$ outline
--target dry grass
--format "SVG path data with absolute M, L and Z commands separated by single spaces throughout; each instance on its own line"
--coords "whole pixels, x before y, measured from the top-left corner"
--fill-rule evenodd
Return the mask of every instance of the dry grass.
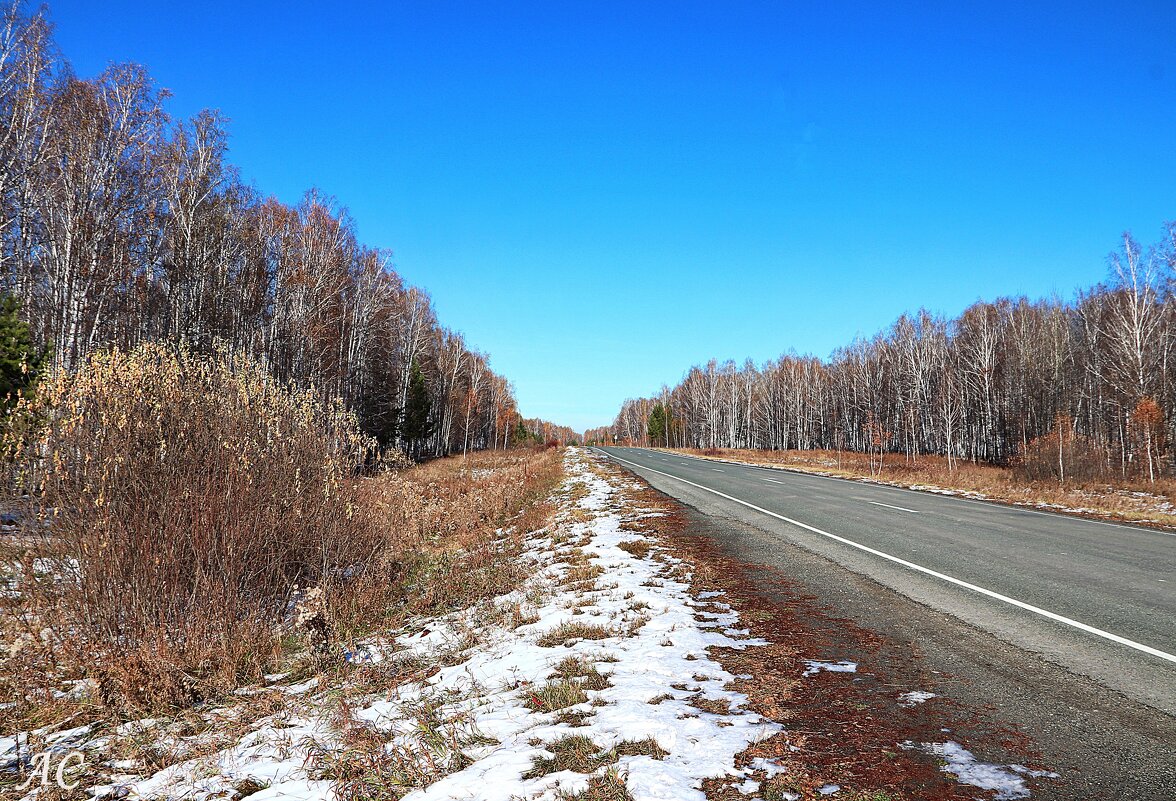
M 536 641 L 541 647 L 555 647 L 561 645 L 567 645 L 579 640 L 601 640 L 616 636 L 616 632 L 599 625 L 572 621 L 563 623 L 545 634 Z
M 0 642 L 14 653 L 0 663 L 0 702 L 16 702 L 5 714 L 29 727 L 64 719 L 176 710 L 254 682 L 271 670 L 335 670 L 329 657 L 367 632 L 400 624 L 409 616 L 467 607 L 514 588 L 523 577 L 517 558 L 524 532 L 544 527 L 552 510 L 541 501 L 561 476 L 561 453 L 551 449 L 470 454 L 370 478 L 357 477 L 367 444 L 343 410 L 273 384 L 260 367 L 227 355 L 205 358 L 148 345 L 132 354 L 97 355 L 84 370 L 48 380 L 29 414 L 41 424 L 6 443 L 13 470 L 9 504 L 24 503 L 26 529 L 4 537 L 5 571 L 0 582 L 19 589 L 0 609 Z M 60 697 L 65 679 L 94 679 L 102 709 L 92 709 L 94 699 Z M 299 666 L 290 660 L 311 646 L 319 653 Z M 528 619 L 520 608 L 511 622 L 519 626 Z
M 95 355 L 75 373 L 52 374 L 21 413 L 38 423 L 5 442 L 11 465 L 11 504 L 23 510 L 24 540 L 35 548 L 41 570 L 21 573 L 21 606 L 8 619 L 36 623 L 36 637 L 23 640 L 36 665 L 53 673 L 83 675 L 96 680 L 103 703 L 116 708 L 153 709 L 181 707 L 260 675 L 281 646 L 272 631 L 304 587 L 337 587 L 346 571 L 369 563 L 384 541 L 357 510 L 351 476 L 369 446 L 343 407 L 322 405 L 315 396 L 275 385 L 261 366 L 224 354 L 208 358 L 149 344 L 129 354 L 115 352 Z
M 547 712 L 556 711 L 587 702 L 588 698 L 583 682 L 573 679 L 560 679 L 551 681 L 527 694 L 527 706 L 534 712 Z
M 589 773 L 602 766 L 616 761 L 616 755 L 602 750 L 596 743 L 583 735 L 570 735 L 545 745 L 545 749 L 553 755 L 549 757 L 539 756 L 534 757 L 531 769 L 523 775 L 524 779 L 537 778 L 561 771 L 568 770 L 583 773 Z
M 556 665 L 553 676 L 565 679 L 579 679 L 583 688 L 587 690 L 602 690 L 611 686 L 607 676 L 598 672 L 595 666 L 578 657 L 569 656 Z
M 628 793 L 623 776 L 615 768 L 611 767 L 603 774 L 591 776 L 588 781 L 588 786 L 584 791 L 577 793 L 557 792 L 557 801 L 632 801 L 632 796 Z
M 618 543 L 618 547 L 625 551 L 638 559 L 642 559 L 646 558 L 653 547 L 653 543 L 647 540 L 628 540 Z
M 464 753 L 466 749 L 496 742 L 481 734 L 466 715 L 445 716 L 440 705 L 423 702 L 403 707 L 403 711 L 413 724 L 409 738 L 395 740 L 369 726 L 356 722 L 349 707 L 340 706 L 338 717 L 343 747 L 324 748 L 316 757 L 315 778 L 334 781 L 333 793 L 341 801 L 394 801 L 415 790 L 427 787 L 445 776 L 468 767 L 474 761 Z
M 433 615 L 471 606 L 515 588 L 525 576 L 525 566 L 516 558 L 523 548 L 523 534 L 545 527 L 553 510 L 544 500 L 562 476 L 561 455 L 554 450 L 522 450 L 503 452 L 486 452 L 436 460 L 403 472 L 391 473 L 360 482 L 359 502 L 387 540 L 384 569 L 369 572 L 363 588 L 333 602 L 333 614 L 338 628 L 349 638 L 360 637 L 376 627 L 395 625 L 415 615 Z M 535 621 L 519 608 L 508 623 L 513 627 Z M 511 530 L 504 537 L 498 533 L 505 526 Z
M 603 766 L 615 764 L 620 757 L 647 756 L 660 760 L 668 754 L 652 737 L 637 741 L 623 741 L 613 748 L 605 751 L 587 737 L 580 735 L 569 735 L 544 746 L 553 756 L 534 756 L 532 767 L 522 778 L 537 778 L 557 772 L 568 770 L 580 773 L 589 773 Z
M 1020 504 L 1051 505 L 1084 511 L 1092 515 L 1139 523 L 1176 527 L 1176 479 L 1164 477 L 1153 483 L 1140 479 L 1101 479 L 1087 477 L 1080 481 L 1068 480 L 1064 484 L 1055 479 L 1031 479 L 1024 469 L 953 460 L 951 466 L 944 457 L 925 455 L 907 461 L 902 454 L 887 454 L 881 473 L 871 472 L 868 454 L 845 451 L 781 451 L 734 449 L 674 449 L 695 456 L 770 465 L 849 478 L 871 478 L 907 487 L 932 487 L 985 495 L 989 499 Z

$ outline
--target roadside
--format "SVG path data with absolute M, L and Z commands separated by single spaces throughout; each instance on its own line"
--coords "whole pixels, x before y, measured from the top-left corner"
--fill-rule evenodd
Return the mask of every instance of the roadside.
M 447 613 L 419 614 L 361 639 L 325 659 L 291 658 L 291 670 L 272 673 L 223 699 L 136 719 L 46 719 L 33 730 L 0 734 L 0 767 L 5 797 L 46 800 L 148 798 L 381 801 L 403 798 L 556 799 L 845 799 L 877 801 L 1025 796 L 1037 780 L 1029 769 L 995 762 L 968 737 L 940 732 L 955 716 L 926 705 L 924 676 L 901 673 L 881 692 L 881 676 L 863 655 L 875 648 L 867 632 L 826 617 L 801 597 L 760 597 L 749 572 L 701 546 L 705 532 L 678 506 L 613 466 L 575 449 L 565 457 L 566 479 L 548 500 L 546 521 L 527 512 L 518 520 L 527 530 L 500 530 L 521 547 L 509 552 L 517 586 Z M 45 750 L 86 755 L 77 790 L 23 786 Z M 467 581 L 469 564 L 455 558 L 412 592 Z M 1032 759 L 1015 739 L 999 758 Z M 68 691 L 83 699 L 90 689 L 83 681 Z
M 745 449 L 649 448 L 655 450 L 719 462 L 750 465 L 874 483 L 931 493 L 1006 504 L 1063 514 L 1170 530 L 1176 529 L 1176 483 L 1166 478 L 1153 485 L 1134 482 L 1121 486 L 1089 481 L 1064 485 L 1054 481 L 1019 482 L 1008 468 L 957 461 L 950 468 L 942 457 L 920 456 L 916 461 L 905 461 L 900 454 L 890 454 L 879 469 L 866 454 L 844 451 L 778 451 Z
M 985 762 L 1008 765 L 1019 764 L 1060 774 L 1056 780 L 1042 777 L 1031 787 L 1034 797 L 1063 800 L 1088 798 L 1161 799 L 1176 797 L 1176 768 L 1170 757 L 1176 749 L 1176 726 L 1170 716 L 1130 699 L 906 596 L 756 524 L 757 518 L 737 519 L 708 503 L 707 494 L 686 492 L 679 504 L 699 503 L 702 510 L 680 505 L 685 524 L 676 539 L 683 555 L 712 570 L 740 606 L 750 601 L 779 610 L 777 638 L 802 644 L 800 658 L 856 664 L 854 689 L 870 699 L 855 702 L 878 710 L 877 717 L 892 738 L 958 743 Z M 653 481 L 660 488 L 679 495 L 680 483 Z M 921 695 L 894 700 L 914 686 Z M 796 709 L 806 708 L 798 697 Z
M 708 799 L 787 798 L 914 799 L 1068 797 L 1039 791 L 1052 788 L 1053 777 L 1029 740 L 1003 723 L 990 721 L 969 704 L 941 697 L 941 677 L 922 662 L 917 647 L 900 648 L 895 641 L 851 621 L 844 606 L 836 609 L 805 591 L 804 578 L 813 565 L 797 565 L 803 575 L 794 577 L 755 558 L 741 558 L 730 539 L 731 527 L 748 528 L 705 516 L 639 481 L 634 489 L 642 505 L 659 509 L 664 513 L 647 521 L 664 549 L 694 567 L 693 587 L 700 597 L 719 598 L 739 616 L 739 629 L 770 644 L 760 649 L 732 652 L 719 648 L 711 651 L 728 670 L 741 676 L 735 687 L 748 695 L 750 708 L 781 724 L 783 732 L 741 753 L 739 763 L 769 758 L 782 769 L 749 796 L 723 780 L 706 783 Z

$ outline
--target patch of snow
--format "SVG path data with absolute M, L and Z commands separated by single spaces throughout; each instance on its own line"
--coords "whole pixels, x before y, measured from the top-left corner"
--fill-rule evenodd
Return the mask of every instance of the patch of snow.
M 1031 771 L 1021 765 L 1003 765 L 979 761 L 970 751 L 954 741 L 948 741 L 943 743 L 903 744 L 909 748 L 917 748 L 934 755 L 943 761 L 942 771 L 954 774 L 959 782 L 982 789 L 994 791 L 994 801 L 1007 801 L 1029 797 L 1030 792 L 1023 776 L 1057 778 L 1058 774 L 1046 771 Z
M 319 685 L 319 680 L 317 676 L 301 683 L 285 686 L 277 688 L 290 695 L 301 695 L 315 688 Z
M 773 759 L 758 757 L 752 759 L 747 769 L 750 772 L 763 772 L 767 778 L 771 778 L 775 776 L 786 772 L 787 768 Z
M 902 693 L 899 697 L 899 705 L 906 707 L 913 707 L 938 696 L 934 693 L 918 690 Z
M 832 672 L 855 673 L 858 667 L 857 663 L 849 661 L 829 662 L 805 659 L 804 661 L 807 667 L 802 675 L 806 677 L 814 675 L 821 672 Z

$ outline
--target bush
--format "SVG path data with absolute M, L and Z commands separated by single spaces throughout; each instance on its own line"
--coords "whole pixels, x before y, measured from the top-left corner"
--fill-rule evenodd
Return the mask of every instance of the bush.
M 1063 425 L 1044 435 L 1030 441 L 1024 449 L 1012 462 L 1014 476 L 1023 481 L 1081 482 L 1105 480 L 1108 475 L 1108 462 L 1106 450 L 1087 438 L 1073 432 Z
M 201 355 L 147 344 L 128 354 L 116 351 L 93 355 L 75 375 L 58 372 L 45 379 L 24 412 L 37 421 L 30 433 L 7 442 L 16 497 L 26 505 L 26 529 L 43 541 L 45 556 L 38 577 L 25 576 L 25 595 L 48 635 L 51 654 L 61 669 L 79 666 L 98 683 L 102 699 L 115 706 L 154 707 L 183 704 L 260 674 L 280 644 L 275 625 L 286 618 L 302 590 L 321 586 L 328 592 L 353 571 L 367 565 L 383 543 L 354 507 L 352 476 L 370 445 L 341 406 L 322 405 L 313 394 L 277 386 L 262 367 L 233 354 Z

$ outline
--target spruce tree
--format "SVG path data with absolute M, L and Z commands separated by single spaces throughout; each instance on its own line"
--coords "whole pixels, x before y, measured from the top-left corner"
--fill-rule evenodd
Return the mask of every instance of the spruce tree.
M 433 424 L 431 418 L 431 400 L 425 378 L 417 361 L 414 360 L 411 367 L 403 425 L 404 438 L 409 443 L 411 452 L 415 455 L 419 450 L 419 443 L 433 433 Z
M 22 319 L 20 302 L 12 295 L 0 295 L 0 400 L 9 408 L 13 406 L 21 394 L 27 394 L 47 361 L 47 354 L 34 348 L 28 323 Z
M 530 435 L 525 426 L 521 416 L 517 419 L 517 423 L 515 429 L 512 434 L 512 443 L 517 446 L 525 444 L 529 438 Z
M 652 445 L 665 440 L 667 431 L 667 418 L 666 411 L 661 403 L 656 403 L 652 410 L 647 425 L 647 431 L 651 446 Z

